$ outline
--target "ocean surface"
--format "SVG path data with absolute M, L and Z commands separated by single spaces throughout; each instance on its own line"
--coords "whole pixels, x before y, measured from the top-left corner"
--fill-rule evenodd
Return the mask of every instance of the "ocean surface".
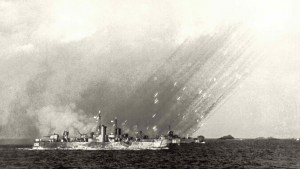
M 28 150 L 32 146 L 29 144 L 12 144 L 0 142 L 0 167 L 1 169 L 8 168 L 126 168 L 130 169 L 137 168 L 150 168 L 154 169 L 159 168 L 201 168 L 205 169 L 210 168 L 260 168 L 287 168 L 300 169 L 300 141 L 291 139 L 281 140 L 257 140 L 253 139 L 245 140 L 215 140 L 205 140 L 206 144 L 191 144 L 176 146 L 167 150 L 144 150 L 122 151 L 97 151 L 75 150 Z

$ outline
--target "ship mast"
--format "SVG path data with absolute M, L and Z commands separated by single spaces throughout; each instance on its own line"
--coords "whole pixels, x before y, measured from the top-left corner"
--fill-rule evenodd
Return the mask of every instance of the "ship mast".
M 101 117 L 101 111 L 99 110 L 98 120 L 98 124 L 97 128 L 99 136 L 101 133 L 101 119 L 102 115 Z

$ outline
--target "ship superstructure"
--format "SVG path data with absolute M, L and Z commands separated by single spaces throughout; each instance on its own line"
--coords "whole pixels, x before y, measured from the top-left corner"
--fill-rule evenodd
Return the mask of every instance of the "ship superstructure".
M 85 150 L 124 150 L 147 149 L 159 149 L 168 148 L 169 145 L 173 144 L 190 143 L 199 142 L 203 142 L 204 137 L 192 138 L 180 138 L 174 134 L 173 136 L 173 131 L 169 131 L 165 136 L 161 135 L 161 136 L 154 139 L 150 139 L 145 135 L 143 138 L 142 131 L 137 132 L 136 138 L 130 137 L 126 133 L 122 134 L 122 130 L 118 126 L 117 117 L 113 120 L 114 124 L 114 128 L 113 133 L 107 134 L 107 126 L 101 124 L 101 113 L 99 110 L 99 115 L 96 117 L 97 121 L 97 127 L 95 132 L 91 132 L 89 135 L 78 132 L 81 136 L 79 138 L 75 137 L 69 137 L 69 131 L 64 131 L 61 139 L 58 134 L 51 134 L 48 140 L 44 139 L 34 139 L 33 149 L 39 149 L 43 150 L 48 149 L 59 149 L 74 150 L 78 149 Z

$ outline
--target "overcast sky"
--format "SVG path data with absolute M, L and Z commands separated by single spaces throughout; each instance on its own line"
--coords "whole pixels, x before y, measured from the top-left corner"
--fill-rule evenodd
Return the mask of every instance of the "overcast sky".
M 246 29 L 251 31 L 256 37 L 252 45 L 259 54 L 259 62 L 253 69 L 234 94 L 211 112 L 195 135 L 201 134 L 207 137 L 219 137 L 230 134 L 236 137 L 250 138 L 262 136 L 283 137 L 300 137 L 300 83 L 300 65 L 299 47 L 300 39 L 299 2 L 295 1 L 253 1 L 249 2 L 243 1 L 161 1 L 7 1 L 0 1 L 0 128 L 1 138 L 24 138 L 35 137 L 42 133 L 48 133 L 55 129 L 59 131 L 76 126 L 86 132 L 93 128 L 94 123 L 89 125 L 90 118 L 101 108 L 104 112 L 112 112 L 116 110 L 115 105 L 122 105 L 140 85 L 144 83 L 178 47 L 188 37 L 193 38 L 206 35 L 212 36 L 217 32 L 217 28 L 240 21 L 246 22 Z

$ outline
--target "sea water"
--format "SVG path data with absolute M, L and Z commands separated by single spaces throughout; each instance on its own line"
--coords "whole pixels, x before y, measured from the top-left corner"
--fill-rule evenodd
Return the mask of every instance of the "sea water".
M 212 140 L 205 140 L 205 144 L 196 143 L 174 146 L 167 150 L 143 150 L 139 151 L 127 150 L 100 151 L 78 150 L 48 150 L 42 151 L 34 150 L 30 150 L 31 145 L 4 145 L 0 146 L 0 168 L 88 168 L 173 168 L 201 168 L 205 169 L 210 168 L 292 168 L 296 169 L 300 168 L 300 141 L 292 139 L 264 140 L 247 139 L 239 140 Z

